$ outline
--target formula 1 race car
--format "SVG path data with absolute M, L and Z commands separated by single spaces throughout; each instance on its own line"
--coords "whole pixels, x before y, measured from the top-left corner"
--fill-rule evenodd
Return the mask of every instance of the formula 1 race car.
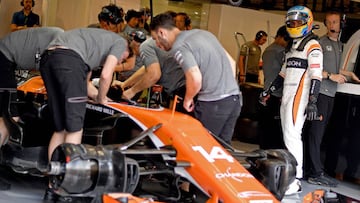
M 223 202 L 227 203 L 242 202 L 279 202 L 283 197 L 289 183 L 294 180 L 296 160 L 285 150 L 259 150 L 252 152 L 245 152 L 232 148 L 203 127 L 199 121 L 190 116 L 158 105 L 147 107 L 132 101 L 119 100 L 103 105 L 95 104 L 88 102 L 84 127 L 83 144 L 78 145 L 70 144 L 62 144 L 55 151 L 50 162 L 47 161 L 47 147 L 52 131 L 49 113 L 47 107 L 46 92 L 40 76 L 35 76 L 19 85 L 17 93 L 17 100 L 13 99 L 13 93 L 7 92 L 5 106 L 7 110 L 3 115 L 11 134 L 7 144 L 3 146 L 1 150 L 2 154 L 1 163 L 12 168 L 15 172 L 33 175 L 49 177 L 51 185 L 60 196 L 74 198 L 90 197 L 95 202 L 210 202 L 214 203 Z M 11 105 L 17 105 L 21 116 L 19 123 L 13 120 L 9 110 Z

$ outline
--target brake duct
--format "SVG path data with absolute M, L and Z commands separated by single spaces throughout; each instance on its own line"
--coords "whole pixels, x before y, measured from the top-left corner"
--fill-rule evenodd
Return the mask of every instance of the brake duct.
M 94 197 L 105 192 L 123 192 L 130 193 L 134 192 L 139 180 L 139 164 L 134 160 L 127 157 L 118 150 L 113 150 L 117 147 L 111 145 L 107 146 L 94 146 L 82 144 L 77 145 L 71 144 L 63 144 L 55 149 L 49 165 L 48 173 L 51 186 L 62 196 L 73 196 Z

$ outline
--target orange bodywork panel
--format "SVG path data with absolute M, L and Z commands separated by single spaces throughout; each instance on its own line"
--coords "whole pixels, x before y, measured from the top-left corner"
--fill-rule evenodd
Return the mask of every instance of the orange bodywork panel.
M 144 130 L 159 124 L 163 124 L 160 128 L 154 132 L 156 138 L 162 142 L 163 146 L 173 146 L 177 152 L 176 161 L 182 162 L 183 160 L 191 164 L 184 169 L 209 196 L 207 203 L 217 203 L 221 201 L 225 203 L 272 203 L 279 202 L 271 193 L 224 148 L 218 143 L 215 139 L 202 125 L 198 120 L 188 115 L 177 112 L 173 112 L 167 108 L 152 109 L 114 102 L 110 102 L 104 106 L 114 109 L 114 112 L 121 112 L 125 114 L 140 126 Z M 47 94 L 43 82 L 39 76 L 33 78 L 19 86 L 17 90 L 36 93 Z M 102 197 L 107 198 L 106 203 L 110 203 L 117 200 L 109 196 Z M 137 201 L 128 201 L 132 203 Z
M 204 190 L 209 194 L 210 198 L 207 202 L 217 202 L 220 200 L 226 203 L 243 202 L 279 202 L 261 183 L 224 149 L 202 125 L 199 121 L 188 115 L 177 112 L 173 113 L 168 109 L 163 108 L 159 109 L 150 109 L 118 103 L 109 103 L 107 106 L 124 113 L 138 123 L 140 127 L 146 129 L 161 123 L 163 126 L 154 132 L 164 145 L 172 145 L 177 151 L 176 161 L 186 161 L 192 164 L 186 170 Z
M 43 81 L 41 77 L 42 76 L 36 76 L 31 78 L 17 87 L 17 89 L 24 92 L 25 93 L 29 92 L 34 93 L 42 94 L 46 94 L 46 89 Z
M 162 203 L 160 202 L 151 200 L 142 198 L 136 197 L 128 193 L 110 193 L 108 194 L 104 194 L 102 197 L 102 203 L 121 203 L 127 201 L 125 202 L 132 203 L 142 203 L 147 202 L 158 203 Z M 125 199 L 125 201 L 121 201 L 121 198 Z

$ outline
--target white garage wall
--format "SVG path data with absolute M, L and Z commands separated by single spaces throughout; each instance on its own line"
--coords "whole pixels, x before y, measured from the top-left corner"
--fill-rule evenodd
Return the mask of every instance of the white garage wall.
M 246 9 L 247 8 L 236 7 L 220 4 L 212 4 L 210 8 L 210 12 L 208 24 L 208 30 L 215 34 L 225 48 L 230 54 L 234 59 L 237 59 L 238 50 L 236 42 L 234 35 L 235 32 L 239 32 L 243 33 L 247 41 L 253 40 L 257 31 L 262 30 L 266 31 L 270 37 L 268 38 L 268 42 L 261 47 L 263 51 L 269 44 L 273 42 L 273 38 L 276 34 L 277 29 L 284 24 L 285 16 L 286 12 L 272 13 L 274 12 Z M 326 30 L 319 21 L 314 23 L 321 25 L 319 30 L 317 30 L 314 32 L 322 36 L 326 31 Z M 241 36 L 237 36 L 240 44 L 245 43 Z
M 61 27 L 66 30 L 81 27 L 85 27 L 93 23 L 97 23 L 98 21 L 97 17 L 103 6 L 111 3 L 115 3 L 123 8 L 125 12 L 130 9 L 140 9 L 140 0 L 123 1 L 119 0 L 114 1 L 104 0 L 44 0 L 49 4 L 43 6 L 47 8 L 46 9 L 47 17 L 45 18 L 47 26 L 56 26 Z
M 98 22 L 97 15 L 101 11 L 101 7 L 110 3 L 115 3 L 123 8 L 125 12 L 129 9 L 133 9 L 140 10 L 140 0 L 110 0 L 112 1 L 106 0 L 35 0 L 36 4 L 32 11 L 40 15 L 40 19 L 43 26 L 55 26 L 60 27 L 66 30 L 79 27 L 85 27 L 90 24 Z M 20 4 L 21 0 L 2 0 L 0 4 L 0 38 L 9 33 L 10 29 L 11 19 L 14 12 L 22 9 Z
M 265 30 L 270 36 L 268 43 L 262 47 L 263 49 L 274 40 L 270 37 L 275 36 L 277 28 L 284 23 L 285 12 L 278 14 L 262 11 L 252 10 L 239 7 L 234 7 L 222 4 L 211 4 L 205 3 L 201 5 L 197 4 L 170 3 L 166 0 L 154 0 L 154 15 L 167 10 L 184 11 L 190 14 L 194 13 L 193 9 L 190 9 L 191 5 L 197 7 L 196 10 L 200 15 L 192 15 L 194 21 L 195 27 L 199 27 L 203 29 L 207 29 L 215 34 L 233 58 L 236 59 L 238 50 L 234 36 L 234 32 L 239 32 L 243 33 L 247 40 L 253 40 L 256 32 L 261 29 Z M 148 5 L 150 0 L 56 0 L 36 0 L 36 4 L 34 8 L 34 12 L 40 15 L 43 26 L 57 26 L 66 30 L 79 27 L 85 27 L 90 24 L 97 23 L 97 16 L 101 9 L 101 7 L 110 3 L 115 3 L 123 8 L 125 12 L 130 9 L 140 10 L 141 5 Z M 2 0 L 0 4 L 0 34 L 0 38 L 10 32 L 11 17 L 14 12 L 23 9 L 20 5 L 20 0 Z M 242 36 L 237 36 L 241 45 L 243 42 Z M 320 30 L 320 34 L 325 33 L 325 30 Z

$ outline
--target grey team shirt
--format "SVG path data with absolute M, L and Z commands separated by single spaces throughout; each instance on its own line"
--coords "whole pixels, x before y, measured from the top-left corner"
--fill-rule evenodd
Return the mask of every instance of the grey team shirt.
M 202 86 L 198 95 L 198 100 L 203 101 L 216 101 L 232 95 L 240 95 L 240 90 L 233 74 L 230 62 L 221 44 L 213 34 L 208 31 L 197 29 L 186 31 L 182 31 L 178 36 L 170 52 L 175 58 L 185 72 L 191 67 L 198 66 L 202 75 Z
M 41 27 L 37 28 L 30 28 L 13 32 L 7 35 L 1 39 L 0 44 L 0 51 L 11 61 L 17 64 L 17 68 L 27 70 L 36 68 L 35 59 L 35 55 L 38 50 L 42 54 L 46 49 L 49 43 L 60 34 L 64 32 L 64 30 L 60 28 L 54 27 Z
M 161 77 L 157 83 L 163 86 L 166 93 L 171 95 L 173 91 L 185 85 L 185 79 L 184 72 L 178 64 L 176 60 L 167 52 L 163 50 L 156 46 L 155 40 L 149 38 L 141 44 L 140 49 L 140 56 L 143 63 L 146 67 L 154 63 L 159 63 L 161 70 Z
M 342 43 L 339 41 L 334 41 L 330 39 L 325 35 L 320 38 L 319 41 L 323 51 L 323 67 L 324 71 L 336 74 L 338 74 L 340 69 L 341 52 L 342 48 Z M 337 83 L 332 81 L 325 78 L 323 78 L 321 84 L 320 89 L 320 93 L 334 98 L 337 90 Z
M 118 60 L 127 49 L 127 41 L 122 37 L 116 33 L 96 28 L 81 28 L 77 29 L 66 31 L 49 44 L 49 47 L 58 46 L 63 46 L 68 48 L 78 53 L 91 70 L 100 66 L 103 65 L 108 55 L 114 55 Z
M 275 43 L 273 43 L 267 47 L 264 51 L 263 55 L 262 56 L 263 60 L 264 82 L 264 88 L 265 90 L 269 89 L 271 84 L 279 74 L 279 73 L 284 62 L 285 54 L 285 48 Z M 283 96 L 282 95 L 282 88 L 280 88 L 272 93 L 272 95 L 279 97 Z

